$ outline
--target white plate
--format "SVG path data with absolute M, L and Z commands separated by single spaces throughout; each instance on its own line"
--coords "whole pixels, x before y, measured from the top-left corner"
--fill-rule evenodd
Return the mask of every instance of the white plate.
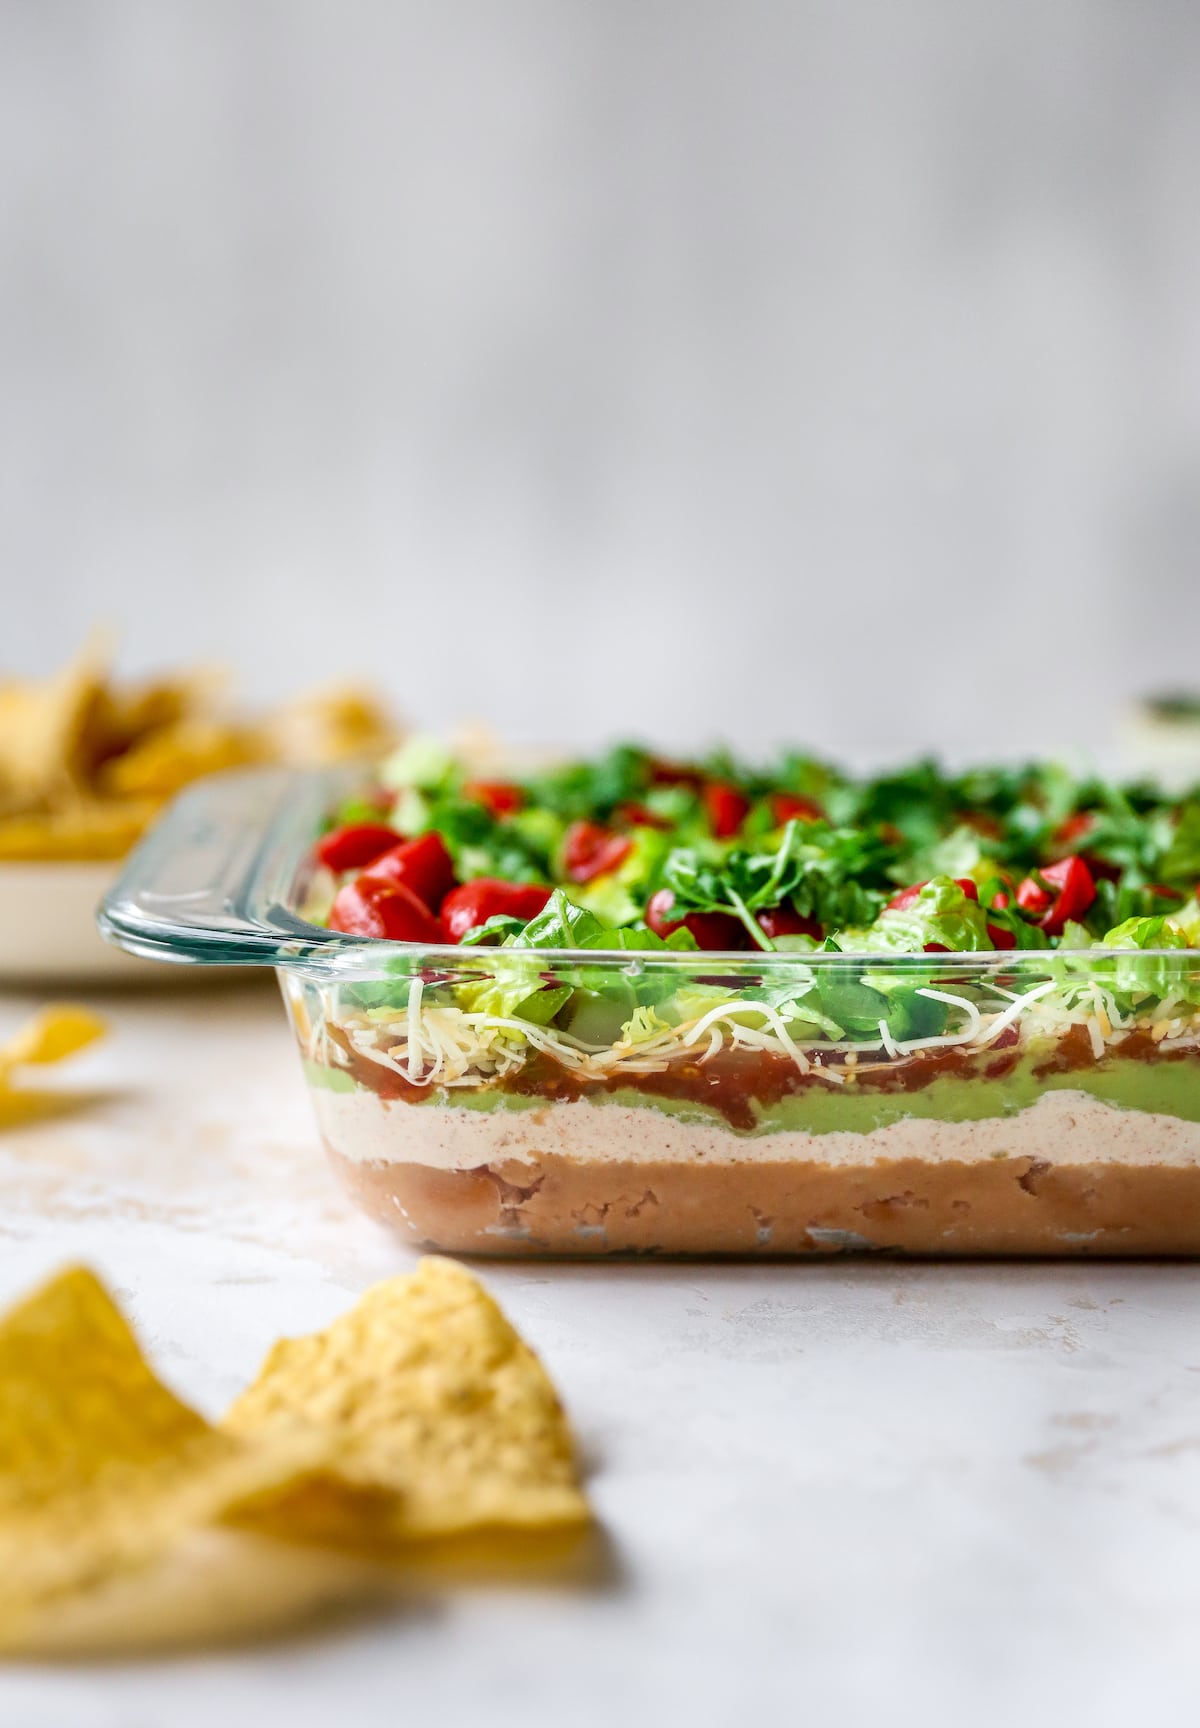
M 0 985 L 55 983 L 104 984 L 134 984 L 178 982 L 180 972 L 193 970 L 137 960 L 102 940 L 95 926 L 96 908 L 120 869 L 120 862 L 0 863 Z

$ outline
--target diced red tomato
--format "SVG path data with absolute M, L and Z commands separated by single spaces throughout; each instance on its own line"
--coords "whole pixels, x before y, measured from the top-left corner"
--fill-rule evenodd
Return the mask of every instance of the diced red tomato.
M 1031 877 L 1026 878 L 1017 889 L 1017 903 L 1023 909 L 1040 915 L 1038 920 L 1041 928 L 1047 935 L 1060 935 L 1067 920 L 1079 919 L 1097 897 L 1091 870 L 1081 857 L 1073 856 L 1045 868 L 1039 873 L 1056 890 L 1052 895 Z
M 812 821 L 823 819 L 825 814 L 820 805 L 813 800 L 797 795 L 785 792 L 772 793 L 770 801 L 774 821 L 778 827 L 793 819 Z
M 521 787 L 512 782 L 479 780 L 466 783 L 463 787 L 463 796 L 485 805 L 497 817 L 506 817 L 522 809 L 525 802 L 525 794 Z
M 664 939 L 682 926 L 685 920 L 680 919 L 672 920 L 669 915 L 675 904 L 675 896 L 671 889 L 661 889 L 651 896 L 647 904 L 645 916 L 648 927 Z
M 651 782 L 655 785 L 671 786 L 680 785 L 698 790 L 702 783 L 702 777 L 696 769 L 685 765 L 673 763 L 663 759 L 653 759 L 650 765 Z
M 401 837 L 395 830 L 385 825 L 373 823 L 356 823 L 337 828 L 324 836 L 317 844 L 316 855 L 320 862 L 336 874 L 364 867 L 397 843 Z
M 1006 927 L 988 923 L 987 928 L 989 937 L 997 950 L 1009 950 L 1017 947 L 1017 939 L 1015 933 Z M 992 897 L 990 905 L 998 909 L 1007 909 L 1010 903 L 1010 893 L 1000 889 Z M 1004 880 L 1011 880 L 1007 876 Z
M 1024 910 L 1036 913 L 1043 913 L 1052 905 L 1054 896 L 1047 890 L 1041 887 L 1032 877 L 1028 877 L 1020 885 L 1017 891 L 1017 903 Z
M 801 934 L 810 936 L 819 941 L 823 935 L 822 925 L 815 919 L 802 917 L 791 906 L 781 905 L 774 908 L 764 909 L 757 914 L 757 922 L 767 936 L 773 940 L 777 937 Z
M 586 883 L 617 868 L 632 851 L 633 841 L 627 836 L 613 833 L 599 825 L 588 821 L 577 821 L 567 829 L 564 839 L 563 855 L 566 872 L 574 882 Z
M 642 826 L 664 831 L 671 827 L 670 821 L 654 812 L 642 803 L 625 803 L 617 808 L 615 815 L 617 820 L 628 826 Z
M 513 883 L 497 878 L 479 878 L 451 890 L 442 904 L 441 917 L 447 940 L 457 943 L 472 929 L 483 924 L 492 916 L 507 915 L 528 922 L 541 912 L 551 897 L 552 889 L 546 885 Z
M 1067 920 L 1080 918 L 1096 899 L 1095 881 L 1087 863 L 1081 857 L 1072 857 L 1052 866 L 1043 875 L 1061 888 L 1048 916 L 1042 923 L 1048 934 L 1058 934 Z
M 1079 811 L 1066 818 L 1054 832 L 1053 838 L 1056 846 L 1068 846 L 1077 841 L 1093 827 L 1095 819 L 1094 813 L 1086 811 Z
M 915 903 L 922 890 L 929 883 L 923 882 L 901 889 L 888 903 L 887 909 L 903 910 Z M 966 897 L 974 901 L 978 902 L 978 886 L 971 878 L 953 879 Z
M 1053 843 L 1056 852 L 1063 861 L 1062 854 L 1080 856 L 1087 865 L 1094 881 L 1101 878 L 1115 882 L 1119 881 L 1122 873 L 1121 866 L 1112 860 L 1093 855 L 1087 848 L 1087 838 L 1096 826 L 1098 818 L 1096 812 L 1080 811 L 1067 818 L 1054 832 Z
M 452 860 L 441 835 L 433 830 L 393 847 L 374 860 L 362 881 L 368 876 L 373 883 L 404 887 L 416 895 L 433 913 L 438 911 L 445 897 L 455 883 Z
M 727 839 L 734 835 L 742 825 L 751 808 L 751 801 L 737 788 L 727 782 L 709 781 L 703 786 L 703 800 L 709 824 L 716 839 Z
M 665 939 L 682 926 L 688 929 L 701 950 L 718 952 L 742 949 L 746 946 L 747 934 L 739 920 L 731 915 L 722 913 L 692 913 L 682 919 L 671 919 L 670 914 L 675 902 L 673 891 L 667 887 L 658 891 L 651 897 L 646 910 L 646 922 L 650 929 Z
M 328 921 L 328 928 L 357 936 L 378 938 L 394 941 L 441 945 L 444 938 L 439 922 L 415 893 L 401 884 L 372 883 L 361 877 L 356 881 L 344 885 L 335 897 Z

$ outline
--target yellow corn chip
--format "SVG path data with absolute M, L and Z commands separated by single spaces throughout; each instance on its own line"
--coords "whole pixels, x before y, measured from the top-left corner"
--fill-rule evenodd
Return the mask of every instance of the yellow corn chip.
M 396 1593 L 400 1580 L 360 1554 L 341 1554 L 326 1548 L 302 1548 L 242 1529 L 208 1526 L 181 1533 L 168 1549 L 148 1563 L 101 1579 L 92 1587 L 53 1599 L 23 1621 L 18 1640 L 0 1641 L 0 1656 L 78 1659 L 124 1657 L 236 1645 L 306 1628 L 356 1605 Z
M 75 1053 L 101 1037 L 106 1029 L 104 1021 L 85 1008 L 70 1003 L 43 1008 L 9 1043 L 0 1046 L 0 1074 L 15 1066 L 55 1063 Z
M 566 1530 L 588 1519 L 565 1419 L 545 1372 L 476 1281 L 452 1262 L 433 1259 L 408 1278 L 384 1282 L 322 1335 L 281 1343 L 222 1428 L 215 1428 L 166 1388 L 149 1368 L 128 1325 L 100 1283 L 85 1269 L 67 1270 L 0 1320 L 0 1651 L 10 1654 L 75 1654 L 184 1645 L 257 1635 L 396 1587 L 396 1574 L 363 1563 L 362 1551 L 430 1537 L 504 1528 L 527 1533 Z M 412 1557 L 447 1552 L 423 1542 Z
M 264 721 L 259 730 L 264 757 L 298 765 L 323 764 L 355 757 L 379 756 L 395 742 L 395 727 L 391 719 L 368 693 L 349 687 L 316 692 L 291 702 Z
M 56 795 L 84 783 L 91 767 L 90 735 L 95 714 L 103 699 L 104 646 L 97 638 L 55 676 L 40 685 L 6 683 L 0 703 L 0 778 L 18 794 L 35 797 Z
M 299 1436 L 279 1436 L 269 1448 L 252 1446 L 213 1427 L 171 1393 L 152 1373 L 124 1319 L 100 1283 L 85 1269 L 69 1269 L 0 1320 L 0 1644 L 20 1643 L 40 1606 L 158 1558 L 188 1532 L 214 1520 L 231 1507 L 300 1480 L 313 1464 L 313 1448 Z
M 61 1108 L 69 1095 L 24 1089 L 13 1085 L 10 1074 L 18 1066 L 54 1063 L 85 1047 L 105 1033 L 104 1022 L 85 1008 L 72 1005 L 58 1005 L 43 1009 L 8 1043 L 0 1046 L 0 1125 Z
M 150 733 L 104 766 L 98 778 L 102 791 L 118 797 L 167 798 L 198 777 L 249 763 L 255 759 L 254 742 L 235 727 L 212 720 L 185 719 Z
M 395 741 L 395 724 L 369 695 L 351 688 L 318 693 L 251 722 L 221 700 L 217 675 L 200 669 L 132 688 L 115 683 L 110 672 L 111 644 L 97 635 L 73 661 L 49 680 L 0 682 L 0 861 L 107 861 L 124 856 L 158 814 L 165 800 L 199 776 L 256 762 L 321 763 L 359 755 L 379 755 Z
M 11 815 L 0 819 L 0 860 L 7 862 L 73 862 L 113 860 L 123 858 L 161 808 L 161 800 L 133 799 L 110 803 L 74 797 L 70 802 L 55 810 Z
M 591 1515 L 579 1485 L 572 1439 L 559 1401 L 544 1369 L 476 1279 L 454 1262 L 432 1256 L 411 1275 L 378 1283 L 352 1310 L 320 1334 L 279 1342 L 269 1354 L 257 1380 L 229 1410 L 223 1426 L 233 1434 L 261 1440 L 289 1434 L 318 1435 L 326 1467 L 350 1484 L 398 1496 L 373 1508 L 372 1530 L 354 1533 L 384 1543 L 447 1536 L 502 1526 L 545 1530 L 585 1522 Z
M 167 678 L 160 678 L 133 686 L 118 685 L 111 680 L 106 686 L 103 713 L 104 728 L 102 766 L 148 735 L 187 720 L 196 721 L 217 716 L 225 678 L 219 669 L 198 667 Z

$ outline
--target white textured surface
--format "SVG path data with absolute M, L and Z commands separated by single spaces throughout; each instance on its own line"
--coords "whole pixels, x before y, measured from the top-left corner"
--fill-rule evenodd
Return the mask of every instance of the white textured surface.
M 618 1580 L 594 1592 L 471 1592 L 315 1641 L 212 1659 L 0 1673 L 0 1721 L 10 1728 L 210 1728 L 213 1723 L 494 1724 L 848 1721 L 1010 1723 L 1192 1722 L 1200 1667 L 1200 1271 L 1188 1266 L 943 1266 L 850 1262 L 804 1266 L 534 1265 L 484 1267 L 485 1277 L 557 1376 L 594 1468 L 591 1490 L 618 1557 Z M 279 1008 L 268 991 L 192 991 L 113 1002 L 114 1038 L 75 1065 L 70 1084 L 104 1094 L 89 1111 L 0 1136 L 0 1296 L 7 1300 L 65 1260 L 84 1257 L 113 1279 L 172 1382 L 207 1409 L 220 1409 L 278 1333 L 319 1325 L 408 1257 L 348 1208 L 325 1175 Z M 19 1002 L 0 1005 L 0 1032 L 19 1017 Z

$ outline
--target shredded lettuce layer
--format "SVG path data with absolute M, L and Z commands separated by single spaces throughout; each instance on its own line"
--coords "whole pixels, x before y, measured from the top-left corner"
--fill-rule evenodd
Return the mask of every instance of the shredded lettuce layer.
M 1025 1037 L 1085 1024 L 1098 1052 L 1136 1028 L 1167 1041 L 1195 1038 L 1200 997 L 1200 790 L 1170 799 L 1148 784 L 1117 786 L 1045 764 L 947 774 L 931 761 L 879 776 L 857 778 L 796 752 L 758 769 L 722 753 L 693 764 L 666 763 L 635 745 L 518 778 L 511 806 L 498 815 L 454 756 L 435 740 L 411 739 L 378 776 L 389 803 L 383 818 L 406 838 L 434 829 L 443 835 L 460 882 L 483 876 L 554 886 L 546 909 L 529 922 L 499 914 L 466 934 L 459 967 L 423 980 L 403 954 L 379 980 L 340 986 L 337 1003 L 368 1058 L 453 1085 L 508 1071 L 538 1049 L 577 1069 L 707 1059 L 729 1046 L 775 1050 L 841 1084 L 844 1055 L 887 1060 L 953 1043 L 983 1050 L 1015 1025 Z M 762 973 L 721 980 L 720 966 L 698 951 L 697 921 L 718 916 L 740 937 L 745 971 L 755 949 L 774 955 Z M 570 872 L 571 833 L 583 822 L 628 839 L 616 867 L 581 882 Z M 986 954 L 1011 949 L 1011 969 L 978 974 L 941 966 L 940 954 Z M 1053 914 L 1064 859 L 1085 861 L 1089 891 Z M 669 892 L 670 922 L 647 923 L 651 900 Z M 688 969 L 654 967 L 654 955 L 695 953 Z M 733 832 L 722 831 L 713 789 L 737 817 Z M 629 955 L 626 967 L 586 959 L 599 950 Z M 361 816 L 361 798 L 330 819 Z M 543 951 L 572 950 L 570 965 Z

